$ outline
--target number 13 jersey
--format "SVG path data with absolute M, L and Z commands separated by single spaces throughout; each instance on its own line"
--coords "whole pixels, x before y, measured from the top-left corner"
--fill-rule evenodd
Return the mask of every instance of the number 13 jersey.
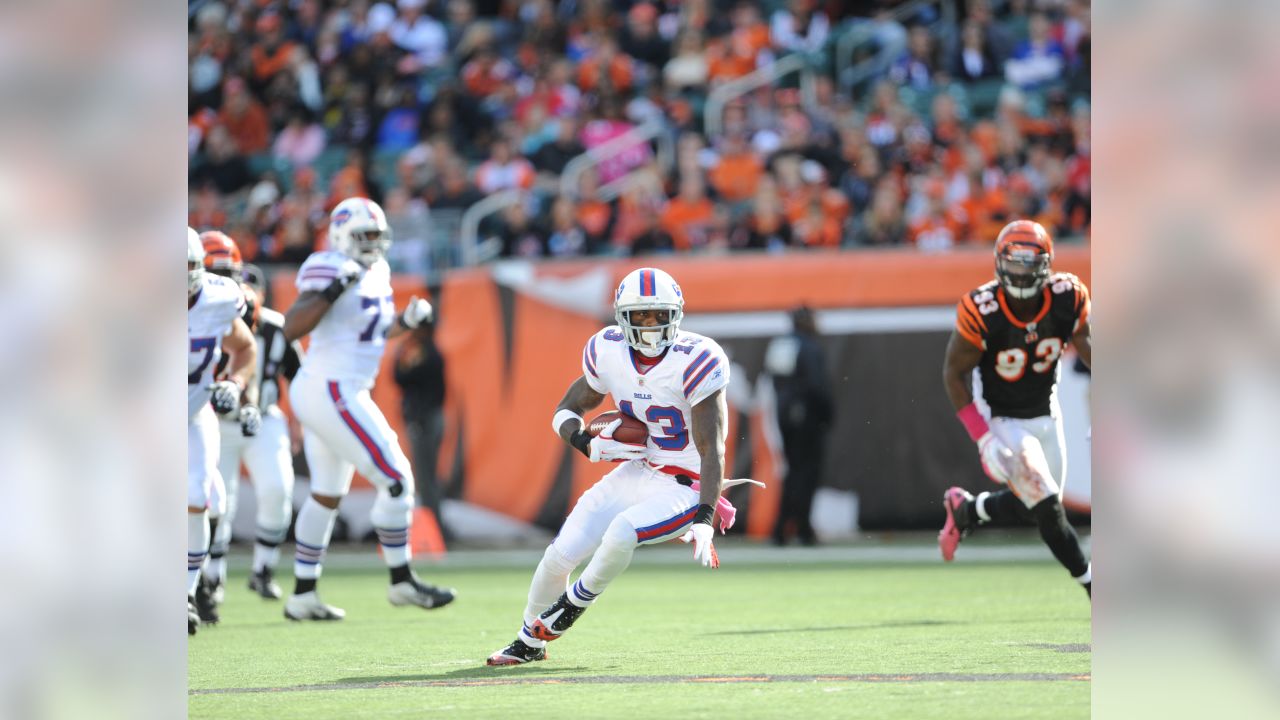
M 300 293 L 322 291 L 342 273 L 351 270 L 363 271 L 361 277 L 339 296 L 310 334 L 310 343 L 299 372 L 313 373 L 330 380 L 355 381 L 369 388 L 375 380 L 385 348 L 385 338 L 396 318 L 388 264 L 382 260 L 365 269 L 354 260 L 338 252 L 324 251 L 312 254 L 302 265 L 295 281 Z
M 652 464 L 685 470 L 696 476 L 700 468 L 700 455 L 692 437 L 692 407 L 728 384 L 730 375 L 729 361 L 716 341 L 696 333 L 680 332 L 675 341 L 656 364 L 648 367 L 637 361 L 618 326 L 608 326 L 592 336 L 583 349 L 583 376 L 596 392 L 612 395 L 619 410 L 646 423 L 649 430 L 648 457 Z
M 1088 290 L 1076 276 L 1068 273 L 1054 273 L 1043 288 L 1041 309 L 1030 322 L 1022 322 L 1014 317 L 1003 289 L 995 279 L 966 294 L 957 307 L 956 331 L 963 339 L 984 350 L 978 369 L 983 397 L 990 408 L 992 417 L 1034 418 L 1053 414 L 1052 398 L 1058 375 L 1059 358 L 1075 333 L 1090 315 L 1090 299 Z

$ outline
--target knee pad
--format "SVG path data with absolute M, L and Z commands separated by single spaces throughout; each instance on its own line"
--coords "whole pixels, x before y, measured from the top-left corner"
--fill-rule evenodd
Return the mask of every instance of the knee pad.
M 620 515 L 611 522 L 602 539 L 602 544 L 608 544 L 618 547 L 627 547 L 634 548 L 638 543 L 636 528 L 630 522 Z
M 547 570 L 557 575 L 567 575 L 573 572 L 579 563 L 568 557 L 558 550 L 553 542 L 549 545 L 544 553 L 543 562 Z
M 380 528 L 401 529 L 409 526 L 413 508 L 413 496 L 408 493 L 403 493 L 397 497 L 393 497 L 384 489 L 378 489 L 370 515 L 374 528 Z

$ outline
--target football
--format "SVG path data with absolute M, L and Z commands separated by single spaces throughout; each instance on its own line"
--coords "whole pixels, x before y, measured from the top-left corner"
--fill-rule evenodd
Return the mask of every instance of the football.
M 608 425 L 619 418 L 622 418 L 622 423 L 614 431 L 613 438 L 620 442 L 632 444 L 646 444 L 648 437 L 648 429 L 645 423 L 633 417 L 624 414 L 618 411 L 607 411 L 596 416 L 587 423 L 586 432 L 593 437 L 597 436 Z

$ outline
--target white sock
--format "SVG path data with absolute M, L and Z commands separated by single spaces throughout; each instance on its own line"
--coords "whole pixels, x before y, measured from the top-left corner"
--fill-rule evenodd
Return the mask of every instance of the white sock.
M 279 560 L 279 549 L 278 545 L 267 546 L 261 543 L 255 543 L 253 557 L 253 572 L 259 572 L 264 568 L 268 567 L 274 570 Z
M 1090 563 L 1083 574 L 1074 578 L 1076 581 L 1083 585 L 1091 582 L 1091 563 Z
M 210 539 L 209 527 L 206 512 L 199 513 L 188 513 L 188 595 L 194 595 L 197 586 L 201 568 L 206 556 Z
M 207 561 L 205 569 L 208 577 L 214 578 L 220 582 L 225 583 L 226 575 L 226 567 L 225 556 L 220 556 L 215 558 L 210 555 Z
M 529 628 L 539 615 L 558 600 L 559 596 L 566 591 L 569 576 L 577 565 L 566 557 L 552 544 L 547 549 L 534 574 L 531 584 L 524 616 L 524 625 L 519 633 L 520 640 L 533 647 L 544 647 L 546 642 L 530 636 Z
M 409 531 L 408 527 L 401 529 L 389 529 L 378 527 L 374 529 L 379 541 L 384 561 L 387 567 L 396 567 L 408 564 L 411 558 L 411 550 L 409 544 Z
M 295 577 L 302 579 L 312 579 L 319 578 L 321 574 L 323 557 L 327 549 L 337 515 L 337 509 L 330 509 L 320 504 L 313 497 L 308 497 L 299 513 L 295 528 L 296 547 L 295 562 Z
M 980 522 L 983 523 L 990 522 L 991 518 L 985 509 L 985 502 L 990 495 L 990 492 L 983 491 L 977 497 L 975 503 L 975 509 Z

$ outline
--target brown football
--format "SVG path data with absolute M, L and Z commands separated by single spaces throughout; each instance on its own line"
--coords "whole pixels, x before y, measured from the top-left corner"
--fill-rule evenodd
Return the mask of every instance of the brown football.
M 600 414 L 591 419 L 586 426 L 586 432 L 593 437 L 597 436 L 607 425 L 622 417 L 622 422 L 614 431 L 613 438 L 620 442 L 632 444 L 646 444 L 649 433 L 645 423 L 633 417 L 625 415 L 618 411 L 609 411 Z

